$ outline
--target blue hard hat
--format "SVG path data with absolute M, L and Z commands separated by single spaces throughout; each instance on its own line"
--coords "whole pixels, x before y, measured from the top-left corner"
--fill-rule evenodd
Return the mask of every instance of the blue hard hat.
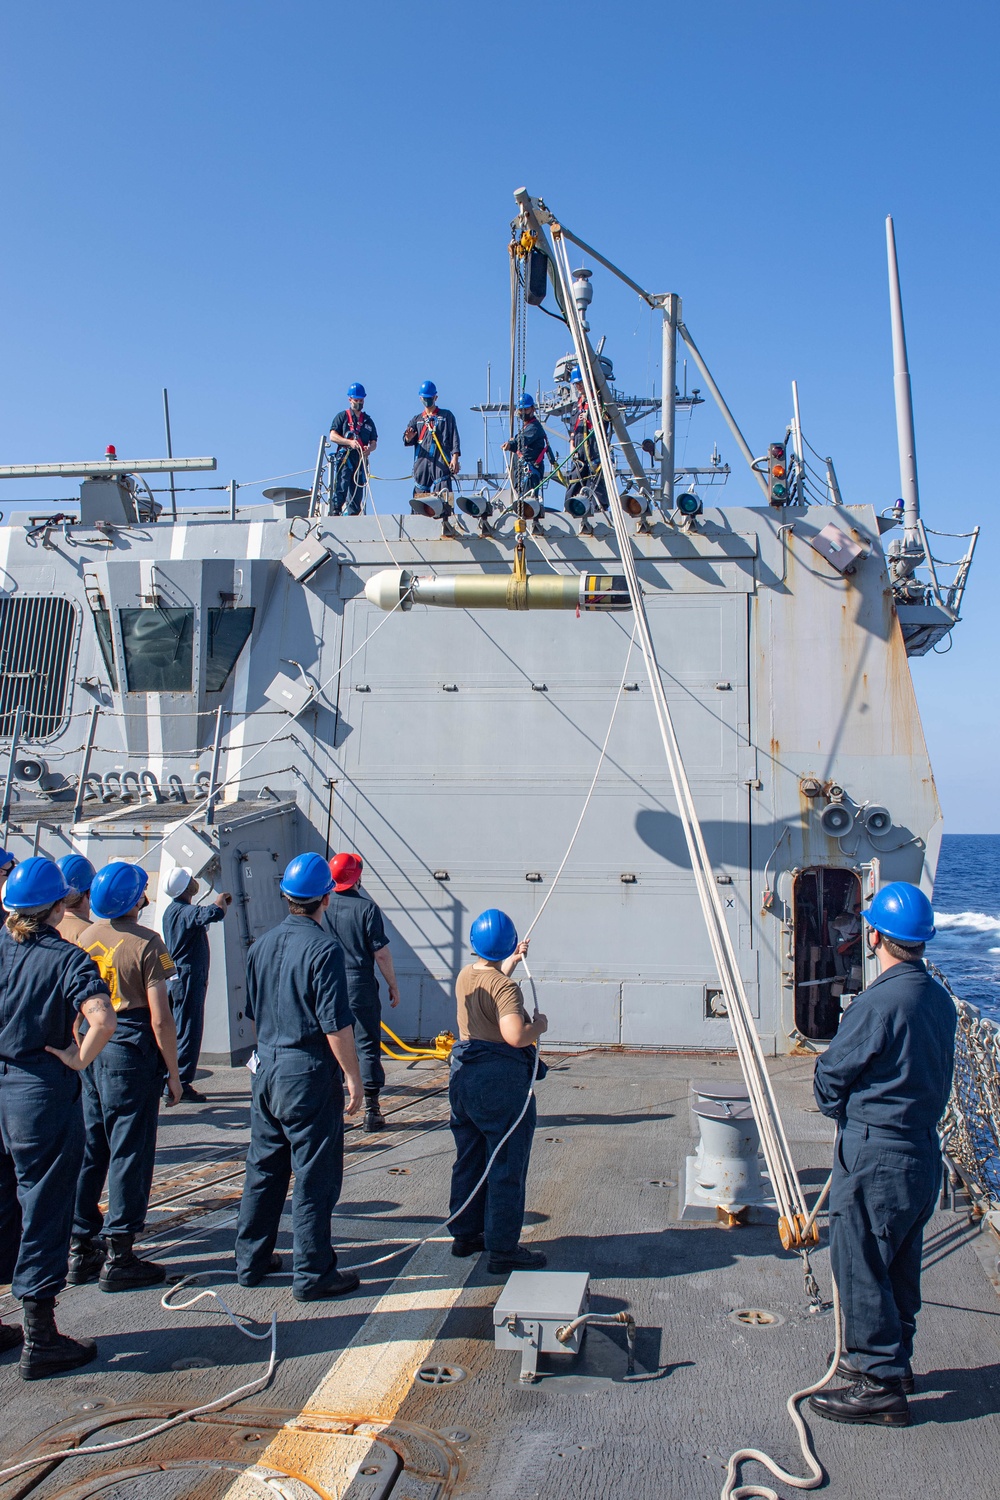
M 571 383 L 583 383 L 582 371 L 578 365 L 574 366 L 570 374 L 570 379 Z
M 934 913 L 930 900 L 918 887 L 906 882 L 892 882 L 877 892 L 868 908 L 861 912 L 869 926 L 887 938 L 906 944 L 919 944 L 927 942 L 935 936 Z
M 40 910 L 50 907 L 67 895 L 69 888 L 64 874 L 55 862 L 45 856 L 32 856 L 17 866 L 8 879 L 3 895 L 3 906 L 16 911 L 29 911 Z
M 315 853 L 304 853 L 294 857 L 286 867 L 280 883 L 280 891 L 289 899 L 300 902 L 319 900 L 333 889 L 334 881 L 329 865 L 321 856 Z
M 84 856 L 78 853 L 72 853 L 59 859 L 57 863 L 65 878 L 70 889 L 74 890 L 80 894 L 85 894 L 90 890 L 96 871 L 94 865 Z
M 361 384 L 356 382 L 349 386 L 347 393 L 348 399 L 366 399 L 366 392 L 365 387 Z
M 101 868 L 93 878 L 90 890 L 91 913 L 96 919 L 112 920 L 123 916 L 136 907 L 145 891 L 148 881 L 147 873 L 140 866 L 123 861 L 115 861 Z
M 536 404 L 532 395 L 528 392 L 523 392 L 518 401 L 518 408 L 521 410 L 534 409 Z
M 0 870 L 11 864 L 15 863 L 15 856 L 10 852 L 0 847 Z
M 438 393 L 437 388 L 433 381 L 427 380 L 420 385 L 419 394 L 422 399 L 431 399 L 436 397 Z
M 517 933 L 510 916 L 494 907 L 481 913 L 471 925 L 471 945 L 477 956 L 490 961 L 502 961 L 513 953 L 518 943 Z

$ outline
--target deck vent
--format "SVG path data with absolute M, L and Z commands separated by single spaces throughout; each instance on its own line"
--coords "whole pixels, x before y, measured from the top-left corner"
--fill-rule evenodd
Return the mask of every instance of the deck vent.
M 39 742 L 54 738 L 65 726 L 69 712 L 70 673 L 76 638 L 78 611 L 69 599 L 50 596 L 17 596 L 0 600 L 0 737 L 11 737 L 18 707 L 24 708 L 20 738 L 26 742 Z

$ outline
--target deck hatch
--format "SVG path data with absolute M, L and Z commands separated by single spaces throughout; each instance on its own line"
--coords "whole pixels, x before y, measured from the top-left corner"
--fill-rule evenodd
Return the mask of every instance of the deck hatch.
M 16 596 L 0 600 L 0 736 L 11 737 L 18 707 L 25 711 L 21 730 L 21 741 L 37 742 L 51 739 L 65 727 L 70 707 L 70 675 L 79 618 L 78 607 L 69 599 L 51 596 Z

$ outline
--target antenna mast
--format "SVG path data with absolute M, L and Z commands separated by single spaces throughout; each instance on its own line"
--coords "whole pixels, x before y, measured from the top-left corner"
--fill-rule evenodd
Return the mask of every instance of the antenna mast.
M 886 220 L 886 232 L 893 352 L 895 405 L 900 471 L 900 482 L 904 507 L 904 532 L 907 539 L 914 538 L 919 542 L 918 525 L 920 516 L 911 386 L 907 354 L 893 220 L 889 215 Z

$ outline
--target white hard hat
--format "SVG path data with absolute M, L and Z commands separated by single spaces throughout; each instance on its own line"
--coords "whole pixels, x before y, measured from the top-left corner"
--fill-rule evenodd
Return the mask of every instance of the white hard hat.
M 184 867 L 175 867 L 167 876 L 164 884 L 166 893 L 170 898 L 177 898 L 185 892 L 193 879 L 193 873 L 191 869 Z

